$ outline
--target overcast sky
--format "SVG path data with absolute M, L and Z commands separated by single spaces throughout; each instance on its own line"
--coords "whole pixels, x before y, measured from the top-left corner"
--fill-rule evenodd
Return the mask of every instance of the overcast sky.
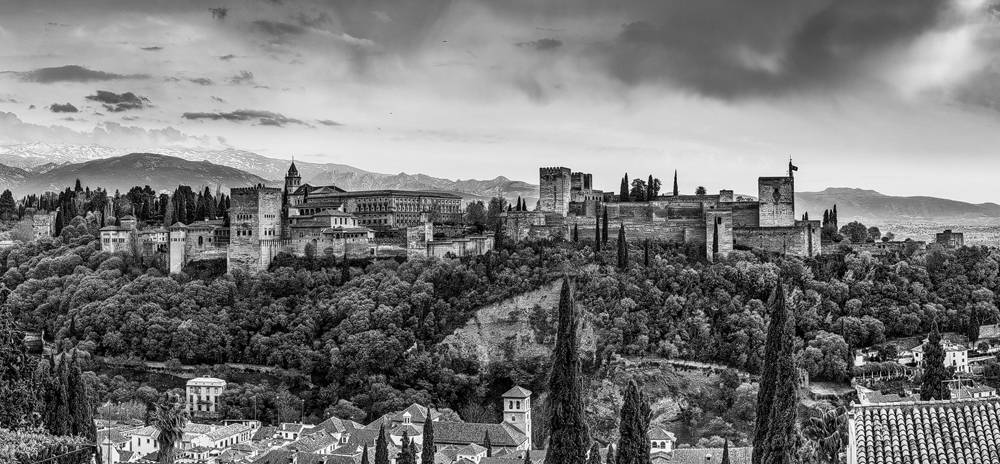
M 594 174 L 597 187 L 616 191 L 621 175 L 659 177 L 668 185 L 674 169 L 680 170 L 681 191 L 732 189 L 755 194 L 757 176 L 783 175 L 790 155 L 798 166 L 797 190 L 818 190 L 832 186 L 868 188 L 895 195 L 932 195 L 974 202 L 1000 201 L 995 178 L 1000 169 L 1000 54 L 997 4 L 980 0 L 283 0 L 2 0 L 0 14 L 0 144 L 35 142 L 95 143 L 126 147 L 175 146 L 210 149 L 239 148 L 274 157 L 342 163 L 377 172 L 405 172 L 464 179 L 503 176 L 537 183 L 538 166 L 564 166 Z

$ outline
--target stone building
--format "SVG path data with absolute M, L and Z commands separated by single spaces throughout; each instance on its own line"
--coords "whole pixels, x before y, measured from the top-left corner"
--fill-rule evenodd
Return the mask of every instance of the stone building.
M 964 246 L 964 233 L 958 232 L 954 232 L 950 229 L 936 234 L 935 243 L 947 249 L 955 249 Z
M 649 202 L 613 202 L 617 197 L 592 189 L 590 174 L 575 175 L 569 168 L 540 167 L 540 207 L 538 211 L 510 211 L 501 215 L 508 236 L 518 240 L 533 237 L 570 236 L 575 227 L 582 241 L 593 238 L 599 215 L 607 211 L 609 224 L 616 230 L 621 223 L 630 239 L 649 239 L 680 243 L 693 243 L 705 245 L 707 259 L 726 255 L 738 246 L 761 249 L 807 257 L 821 254 L 820 221 L 798 220 L 795 215 L 793 166 L 789 163 L 789 175 L 782 177 L 759 177 L 758 182 L 759 201 L 735 201 L 733 190 L 722 190 L 716 195 L 662 195 Z
M 189 380 L 186 384 L 186 398 L 187 410 L 192 416 L 211 415 L 218 413 L 219 403 L 219 398 L 225 390 L 226 385 L 226 381 L 220 379 L 208 377 L 200 377 Z

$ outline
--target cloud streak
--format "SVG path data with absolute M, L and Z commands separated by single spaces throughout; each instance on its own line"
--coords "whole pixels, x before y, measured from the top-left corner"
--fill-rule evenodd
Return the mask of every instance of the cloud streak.
M 204 119 L 213 120 L 225 120 L 235 122 L 255 122 L 260 125 L 281 126 L 288 124 L 299 124 L 308 126 L 308 124 L 298 119 L 287 117 L 279 113 L 269 111 L 259 110 L 240 109 L 232 112 L 189 112 L 182 115 L 183 119 L 196 120 L 200 120 Z
M 149 76 L 145 74 L 132 74 L 128 75 L 94 70 L 78 65 L 68 65 L 64 66 L 40 68 L 31 71 L 23 72 L 7 72 L 13 74 L 23 81 L 46 84 L 61 82 L 79 82 L 84 83 L 88 82 L 130 79 L 147 79 Z

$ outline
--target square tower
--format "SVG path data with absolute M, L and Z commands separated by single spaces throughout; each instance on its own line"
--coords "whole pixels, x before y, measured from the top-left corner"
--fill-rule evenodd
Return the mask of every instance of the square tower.
M 790 227 L 795 226 L 796 218 L 794 209 L 794 182 L 792 177 L 760 177 L 758 183 L 759 213 L 759 227 Z
M 531 450 L 531 439 L 532 435 L 531 418 L 531 408 L 530 399 L 532 392 L 520 386 L 515 386 L 502 395 L 503 401 L 503 422 L 511 425 L 524 433 L 527 437 L 525 449 Z
M 568 214 L 571 197 L 572 173 L 569 168 L 561 167 L 544 167 L 540 169 L 540 185 L 539 189 L 540 197 L 540 207 L 542 212 L 558 213 L 565 217 Z
M 282 233 L 282 202 L 283 190 L 279 188 L 266 187 L 260 184 L 253 187 L 231 189 L 230 225 L 230 242 L 227 255 L 227 267 L 230 272 L 236 269 L 242 269 L 249 272 L 255 272 L 267 269 L 280 244 Z

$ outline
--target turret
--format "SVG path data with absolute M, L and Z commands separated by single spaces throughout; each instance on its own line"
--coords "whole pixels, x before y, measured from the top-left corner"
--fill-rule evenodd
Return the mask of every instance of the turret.
M 291 164 L 285 177 L 285 195 L 290 194 L 297 190 L 301 183 L 301 178 L 294 162 L 294 160 Z
M 502 395 L 503 401 L 503 422 L 511 425 L 521 431 L 526 435 L 527 439 L 526 443 L 527 449 L 531 449 L 531 438 L 532 434 L 531 419 L 531 408 L 530 399 L 532 392 L 520 386 L 515 386 Z

